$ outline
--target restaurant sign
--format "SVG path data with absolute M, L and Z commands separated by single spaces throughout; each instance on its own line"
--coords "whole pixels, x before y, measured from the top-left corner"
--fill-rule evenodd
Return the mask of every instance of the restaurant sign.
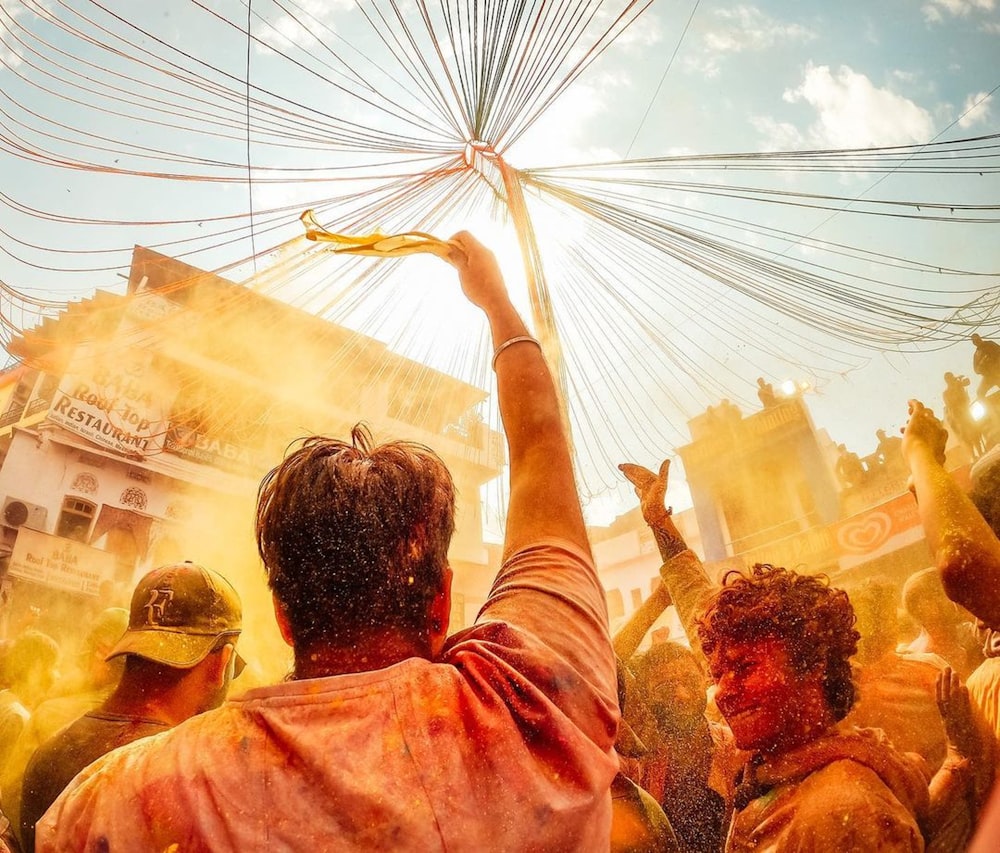
M 113 348 L 100 356 L 92 348 L 80 346 L 70 369 L 61 382 L 48 415 L 49 420 L 88 439 L 98 445 L 129 456 L 147 456 L 162 452 L 169 410 L 177 391 L 175 383 L 152 351 L 133 347 L 117 350 Z
M 115 555 L 79 542 L 21 527 L 18 531 L 9 562 L 8 575 L 42 584 L 49 587 L 83 594 L 98 595 L 101 582 L 113 579 L 116 565 Z

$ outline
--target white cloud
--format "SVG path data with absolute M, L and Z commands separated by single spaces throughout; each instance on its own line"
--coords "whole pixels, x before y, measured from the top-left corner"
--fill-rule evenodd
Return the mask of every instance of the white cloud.
M 779 122 L 770 117 L 762 116 L 755 116 L 750 119 L 756 130 L 760 133 L 764 140 L 763 149 L 773 151 L 785 151 L 802 149 L 806 142 L 804 134 L 790 122 Z
M 587 121 L 606 112 L 609 99 L 621 96 L 622 91 L 630 86 L 630 79 L 622 74 L 606 74 L 596 76 L 587 82 L 578 81 L 545 110 L 533 126 L 510 150 L 510 159 L 519 166 L 550 166 L 618 159 L 621 155 L 608 148 L 590 144 L 587 138 Z
M 929 0 L 922 7 L 925 21 L 929 23 L 940 23 L 947 15 L 953 17 L 966 17 L 975 12 L 991 12 L 996 6 L 996 0 Z
M 912 101 L 885 88 L 879 88 L 866 76 L 842 65 L 835 73 L 827 66 L 814 66 L 810 64 L 806 69 L 801 85 L 784 93 L 784 100 L 790 103 L 806 103 L 816 111 L 816 118 L 803 135 L 804 142 L 827 147 L 865 147 L 925 142 L 933 136 L 934 125 L 930 113 Z M 775 125 L 779 129 L 787 126 Z
M 22 4 L 15 5 L 4 3 L 4 16 L 0 16 L 0 34 L 3 38 L 0 44 L 0 66 L 13 69 L 21 65 L 23 60 L 20 54 L 11 46 L 17 44 L 17 37 L 16 30 L 20 25 L 16 20 L 20 17 L 35 16 Z M 51 18 L 51 10 L 47 2 L 38 4 L 39 18 Z M 12 23 L 8 23 L 7 17 L 11 19 Z
M 717 28 L 706 33 L 704 37 L 705 44 L 710 50 L 736 53 L 746 51 L 760 51 L 785 42 L 805 42 L 813 40 L 816 36 L 812 31 L 798 24 L 781 22 L 767 16 L 756 6 L 741 5 L 730 9 L 720 9 L 715 12 L 715 17 L 719 24 Z
M 980 92 L 968 96 L 962 108 L 962 114 L 958 121 L 960 128 L 967 128 L 976 124 L 985 123 L 989 118 L 992 97 L 986 92 Z
M 646 47 L 660 43 L 663 39 L 661 21 L 655 16 L 647 13 L 641 15 L 623 31 L 615 40 L 616 47 L 628 49 L 635 47 Z M 606 30 L 610 21 L 610 13 L 603 11 L 595 18 L 594 24 L 588 28 L 588 35 L 593 36 Z M 589 42 L 586 37 L 581 42 Z
M 326 32 L 322 27 L 317 27 L 317 22 L 332 30 L 336 16 L 354 7 L 354 0 L 300 0 L 297 4 L 298 14 L 294 17 L 286 14 L 278 16 L 267 24 L 257 23 L 254 29 L 254 34 L 263 44 L 280 51 L 285 51 L 292 47 L 307 49 L 319 44 L 320 38 L 313 32 L 318 29 L 321 34 Z M 258 46 L 258 50 L 266 50 L 266 47 Z
M 783 22 L 770 17 L 754 5 L 739 5 L 729 9 L 719 9 L 714 12 L 712 23 L 702 37 L 703 50 L 695 55 L 686 55 L 682 61 L 684 68 L 708 77 L 715 77 L 721 69 L 721 58 L 727 54 L 763 51 L 784 43 L 805 43 L 815 39 L 817 34 L 800 24 Z

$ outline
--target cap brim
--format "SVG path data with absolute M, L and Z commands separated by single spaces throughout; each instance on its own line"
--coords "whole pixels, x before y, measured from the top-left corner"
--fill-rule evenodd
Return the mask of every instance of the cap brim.
M 184 633 L 159 629 L 148 629 L 144 630 L 128 630 L 107 656 L 107 660 L 126 654 L 133 654 L 157 662 L 181 669 L 191 668 L 201 662 L 213 649 L 222 635 L 218 634 L 207 635 Z M 237 668 L 241 671 L 240 663 L 243 659 L 237 656 Z M 234 642 L 238 635 L 232 634 Z

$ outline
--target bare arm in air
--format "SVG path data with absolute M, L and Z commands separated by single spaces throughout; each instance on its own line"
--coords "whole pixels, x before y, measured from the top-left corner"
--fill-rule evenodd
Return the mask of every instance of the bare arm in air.
M 991 628 L 1000 629 L 1000 542 L 973 503 L 943 466 L 943 449 L 947 433 L 932 411 L 916 400 L 910 400 L 910 420 L 903 434 L 903 453 L 911 470 L 911 484 L 927 539 L 948 596 L 974 614 Z
M 525 545 L 544 537 L 562 538 L 576 544 L 588 554 L 590 549 L 574 478 L 568 441 L 564 432 L 555 385 L 539 346 L 529 340 L 502 346 L 513 339 L 529 336 L 528 330 L 512 304 L 494 255 L 468 232 L 461 232 L 450 238 L 454 248 L 449 260 L 458 270 L 463 290 L 469 300 L 483 310 L 490 324 L 496 357 L 494 365 L 497 375 L 499 407 L 508 442 L 510 461 L 510 492 L 504 554 L 510 555 Z
M 704 600 L 714 589 L 699 558 L 689 548 L 673 521 L 672 510 L 664 506 L 670 463 L 669 459 L 663 461 L 657 474 L 644 467 L 630 463 L 623 463 L 618 467 L 634 487 L 639 498 L 644 519 L 651 528 L 659 550 L 662 562 L 660 573 L 663 584 L 675 605 L 692 650 L 702 659 L 695 621 L 701 612 Z
M 669 591 L 665 584 L 661 583 L 653 592 L 634 612 L 626 624 L 617 631 L 612 640 L 614 650 L 617 657 L 623 661 L 628 661 L 636 652 L 646 634 L 660 616 L 672 602 Z

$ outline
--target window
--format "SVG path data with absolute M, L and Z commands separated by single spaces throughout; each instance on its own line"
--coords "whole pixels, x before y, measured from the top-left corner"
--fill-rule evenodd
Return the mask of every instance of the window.
M 30 403 L 26 414 L 30 416 L 40 411 L 47 410 L 52 401 L 59 384 L 59 376 L 48 374 L 43 374 L 42 380 L 39 382 L 36 394 Z
M 68 497 L 64 499 L 56 530 L 57 536 L 82 542 L 87 542 L 96 507 L 94 503 L 75 497 Z

